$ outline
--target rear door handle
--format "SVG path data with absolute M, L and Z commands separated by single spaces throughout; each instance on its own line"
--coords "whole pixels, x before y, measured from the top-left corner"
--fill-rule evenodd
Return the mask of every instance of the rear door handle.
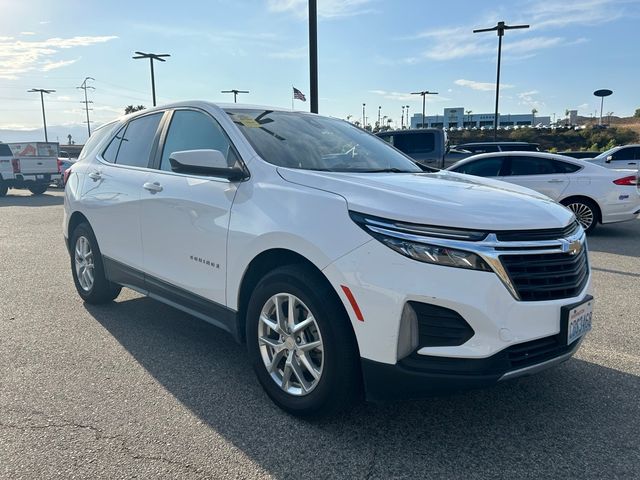
M 95 171 L 88 174 L 89 178 L 90 178 L 95 181 L 102 179 L 102 175 L 101 172 L 97 171 Z
M 143 187 L 151 193 L 154 194 L 162 191 L 163 189 L 159 182 L 155 182 L 151 183 L 152 182 L 147 182 L 143 184 Z
M 548 180 L 548 183 L 562 183 L 565 181 L 558 179 L 551 179 L 553 180 Z

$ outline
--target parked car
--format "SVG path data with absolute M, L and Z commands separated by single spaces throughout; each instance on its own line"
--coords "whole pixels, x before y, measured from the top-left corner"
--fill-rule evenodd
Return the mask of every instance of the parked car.
M 212 323 L 245 344 L 257 378 L 271 399 L 284 410 L 302 416 L 326 414 L 353 404 L 363 393 L 371 401 L 476 387 L 534 373 L 570 358 L 591 326 L 593 298 L 585 234 L 572 212 L 536 192 L 514 185 L 447 172 L 425 173 L 407 156 L 380 139 L 344 121 L 301 112 L 185 101 L 128 115 L 95 131 L 69 172 L 65 190 L 63 233 L 70 253 L 72 274 L 79 296 L 88 303 L 109 303 L 126 286 Z
M 640 213 L 640 195 L 637 172 L 633 170 L 609 170 L 594 164 L 569 157 L 540 152 L 508 152 L 476 155 L 459 162 L 448 169 L 454 172 L 493 178 L 526 187 L 541 193 L 566 206 L 573 211 L 586 232 L 590 232 L 600 223 L 622 222 L 636 219 Z
M 598 155 L 598 152 L 590 151 L 561 151 L 563 152 L 558 152 L 559 155 L 567 156 L 578 159 L 591 159 Z
M 44 193 L 51 182 L 59 178 L 57 161 L 58 153 L 58 143 L 32 142 L 0 144 L 0 197 L 5 196 L 9 188 L 20 189 L 29 189 L 33 195 L 38 195 Z
M 624 169 L 638 169 L 640 158 L 640 144 L 633 144 L 635 145 L 618 146 L 604 152 L 594 157 L 590 162 L 606 168 L 617 169 L 623 168 Z
M 442 129 L 430 128 L 422 129 L 394 130 L 377 133 L 378 136 L 409 156 L 418 164 L 430 167 L 444 168 L 444 158 L 447 147 L 446 135 Z
M 55 179 L 52 184 L 59 188 L 64 188 L 64 184 L 65 172 L 78 160 L 74 158 L 71 158 L 67 152 L 61 151 L 58 160 L 58 171 L 60 174 L 59 178 Z

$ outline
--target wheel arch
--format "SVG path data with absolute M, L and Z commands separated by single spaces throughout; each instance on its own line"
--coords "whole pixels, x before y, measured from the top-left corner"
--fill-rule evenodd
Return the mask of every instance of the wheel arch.
M 597 222 L 602 224 L 602 211 L 600 206 L 598 202 L 594 199 L 585 195 L 571 195 L 559 201 L 562 205 L 567 205 L 576 200 L 585 200 L 593 204 L 596 208 Z
M 91 227 L 88 219 L 80 211 L 74 211 L 69 220 L 67 228 L 66 237 L 67 247 L 70 248 L 69 244 L 71 236 L 73 232 L 77 227 L 79 225 L 83 223 L 87 223 Z

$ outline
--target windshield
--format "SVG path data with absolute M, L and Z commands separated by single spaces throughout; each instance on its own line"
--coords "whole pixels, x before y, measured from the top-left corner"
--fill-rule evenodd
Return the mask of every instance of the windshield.
M 301 169 L 343 172 L 418 172 L 422 171 L 415 163 L 380 139 L 344 121 L 310 114 L 256 109 L 227 109 L 226 111 L 256 151 L 265 161 L 278 166 Z

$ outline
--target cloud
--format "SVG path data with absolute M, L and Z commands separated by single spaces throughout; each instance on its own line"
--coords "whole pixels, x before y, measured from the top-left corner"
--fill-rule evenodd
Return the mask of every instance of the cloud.
M 625 4 L 634 2 L 621 2 L 617 0 L 572 0 L 560 2 L 542 2 L 529 0 L 529 5 L 523 10 L 523 17 L 528 19 L 531 24 L 531 29 L 538 29 L 555 28 L 562 29 L 570 25 L 577 25 L 590 26 L 610 22 L 621 18 L 625 11 Z
M 336 18 L 347 17 L 369 13 L 374 11 L 365 7 L 370 4 L 372 0 L 321 0 L 318 4 L 318 16 L 321 18 Z M 308 0 L 268 0 L 268 9 L 273 12 L 284 13 L 291 13 L 300 18 L 307 18 L 308 12 Z
M 22 74 L 36 70 L 46 71 L 65 66 L 75 62 L 77 60 L 65 60 L 55 61 L 50 59 L 61 50 L 85 47 L 107 42 L 119 38 L 115 36 L 76 36 L 62 39 L 58 37 L 40 41 L 15 40 L 9 37 L 0 37 L 0 78 L 9 79 L 16 79 Z
M 272 52 L 268 54 L 269 58 L 290 60 L 295 59 L 305 58 L 308 54 L 308 46 L 298 48 L 284 51 L 276 52 Z
M 62 60 L 53 62 L 49 61 L 45 61 L 45 62 L 41 69 L 43 71 L 48 71 L 64 67 L 72 64 L 78 61 L 79 59 L 78 57 L 77 59 L 67 60 Z
M 36 33 L 34 32 L 28 31 L 27 31 L 20 32 L 20 35 L 29 36 L 36 35 Z
M 463 79 L 459 79 L 454 81 L 455 85 L 466 87 L 474 90 L 483 91 L 495 91 L 496 87 L 496 83 L 486 82 L 481 82 L 470 80 Z M 500 83 L 500 88 L 503 89 L 513 88 L 515 85 L 505 84 Z
M 533 90 L 529 91 L 523 92 L 517 94 L 518 100 L 519 98 L 518 105 L 525 105 L 534 108 L 539 109 L 545 107 L 546 105 L 545 103 L 536 98 L 539 94 L 539 90 Z

